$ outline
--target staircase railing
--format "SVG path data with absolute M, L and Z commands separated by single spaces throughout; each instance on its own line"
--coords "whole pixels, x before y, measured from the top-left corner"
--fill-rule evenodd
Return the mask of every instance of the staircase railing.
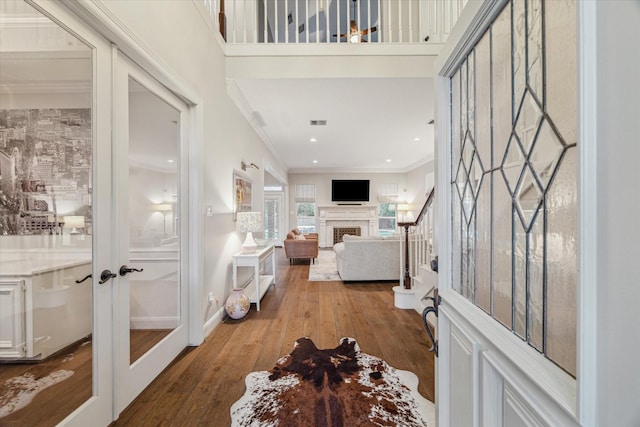
M 431 266 L 431 262 L 435 259 L 434 250 L 434 214 L 432 206 L 435 194 L 435 188 L 432 188 L 419 214 L 413 222 L 402 222 L 397 225 L 405 230 L 404 241 L 404 269 L 403 286 L 409 290 L 412 286 L 411 278 L 418 275 L 420 267 L 426 265 Z
M 249 44 L 256 43 L 292 44 L 303 43 L 324 43 L 341 44 L 358 42 L 381 43 L 444 43 L 468 0 L 278 0 L 202 0 L 206 8 L 218 24 L 220 31 L 227 43 Z M 356 24 L 359 33 L 357 38 L 351 30 L 351 20 Z

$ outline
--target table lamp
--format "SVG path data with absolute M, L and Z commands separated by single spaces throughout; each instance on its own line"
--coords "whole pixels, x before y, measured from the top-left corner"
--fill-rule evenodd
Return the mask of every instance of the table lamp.
M 247 232 L 246 238 L 241 247 L 242 253 L 252 253 L 256 251 L 258 245 L 253 238 L 252 233 L 263 231 L 263 221 L 261 212 L 241 212 L 237 214 L 236 231 L 241 232 Z

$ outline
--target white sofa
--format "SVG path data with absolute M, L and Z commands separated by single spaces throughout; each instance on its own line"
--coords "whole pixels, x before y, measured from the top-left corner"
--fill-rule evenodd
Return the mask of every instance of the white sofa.
M 400 237 L 352 236 L 347 234 L 342 237 L 344 241 L 334 245 L 334 250 L 336 257 L 338 273 L 343 281 L 386 281 L 390 280 L 399 281 L 401 276 L 401 242 Z

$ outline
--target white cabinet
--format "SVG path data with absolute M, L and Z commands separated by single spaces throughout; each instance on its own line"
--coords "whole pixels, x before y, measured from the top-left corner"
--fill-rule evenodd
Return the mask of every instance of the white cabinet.
M 91 334 L 92 328 L 92 282 L 90 278 L 81 283 L 75 283 L 91 273 L 91 262 L 84 257 L 58 257 L 46 259 L 40 255 L 30 259 L 3 260 L 0 276 L 0 360 L 43 359 L 58 351 Z
M 25 285 L 24 280 L 15 279 L 17 280 L 0 280 L 0 358 L 19 358 L 24 357 L 26 351 L 25 340 L 25 297 L 24 299 Z

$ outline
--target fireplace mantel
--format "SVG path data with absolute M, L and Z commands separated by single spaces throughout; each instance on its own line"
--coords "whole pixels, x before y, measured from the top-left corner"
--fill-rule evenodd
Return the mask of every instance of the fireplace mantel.
M 320 225 L 319 234 L 319 247 L 332 247 L 334 243 L 333 240 L 333 227 L 360 227 L 362 236 L 372 236 L 377 234 L 377 205 L 323 205 L 318 207 L 318 212 Z

